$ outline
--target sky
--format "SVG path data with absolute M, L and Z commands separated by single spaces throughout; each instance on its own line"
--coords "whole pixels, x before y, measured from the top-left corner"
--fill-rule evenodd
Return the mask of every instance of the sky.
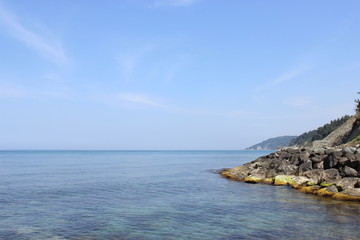
M 66 0 L 59 1 L 37 0 L 0 0 L 0 149 L 164 150 L 240 150 L 271 137 L 287 135 L 296 135 L 315 129 L 332 120 L 354 112 L 354 99 L 358 97 L 360 78 L 360 2 L 356 0 L 305 0 L 299 1 L 277 0 L 108 0 L 104 1 Z

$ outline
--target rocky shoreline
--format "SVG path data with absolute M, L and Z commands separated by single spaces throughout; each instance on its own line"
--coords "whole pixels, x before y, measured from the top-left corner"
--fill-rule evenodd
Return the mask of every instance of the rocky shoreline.
M 234 180 L 250 183 L 261 183 L 277 185 L 288 185 L 302 192 L 338 200 L 353 201 L 360 201 L 360 145 L 354 147 L 349 147 L 301 148 L 285 148 L 278 151 L 262 157 L 238 167 L 230 169 L 224 169 L 217 171 L 222 176 Z

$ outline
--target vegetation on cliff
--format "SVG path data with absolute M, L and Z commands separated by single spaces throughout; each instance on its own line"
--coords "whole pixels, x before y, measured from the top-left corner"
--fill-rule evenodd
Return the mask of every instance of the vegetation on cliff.
M 342 117 L 331 121 L 331 122 L 324 125 L 316 129 L 302 134 L 296 138 L 292 140 L 289 144 L 289 146 L 309 146 L 314 141 L 323 139 L 343 124 L 351 117 L 348 115 L 346 115 Z
M 356 106 L 355 110 L 358 115 L 360 114 L 360 99 L 355 99 L 355 102 Z M 360 94 L 360 92 L 357 93 Z

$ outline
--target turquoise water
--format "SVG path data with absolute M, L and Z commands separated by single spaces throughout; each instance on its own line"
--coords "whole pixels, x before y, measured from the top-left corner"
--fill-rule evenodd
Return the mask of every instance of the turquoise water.
M 243 151 L 0 151 L 0 239 L 156 239 L 310 239 L 360 239 L 360 204 L 327 200 L 297 192 L 287 187 L 279 187 L 256 184 L 248 184 L 227 180 L 212 172 L 215 169 L 238 166 L 269 152 Z

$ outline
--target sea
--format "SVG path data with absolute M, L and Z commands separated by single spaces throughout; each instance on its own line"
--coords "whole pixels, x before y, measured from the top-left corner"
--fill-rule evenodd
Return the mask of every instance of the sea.
M 301 193 L 286 186 L 274 186 L 259 184 L 248 184 L 222 178 L 214 172 L 219 168 L 235 167 L 269 153 L 269 151 L 0 151 L 0 239 L 10 240 L 45 239 L 61 240 L 70 239 L 83 240 L 116 239 L 202 239 L 244 239 L 248 240 L 257 239 L 291 240 L 301 239 L 354 240 L 360 238 L 360 203 L 335 201 Z

